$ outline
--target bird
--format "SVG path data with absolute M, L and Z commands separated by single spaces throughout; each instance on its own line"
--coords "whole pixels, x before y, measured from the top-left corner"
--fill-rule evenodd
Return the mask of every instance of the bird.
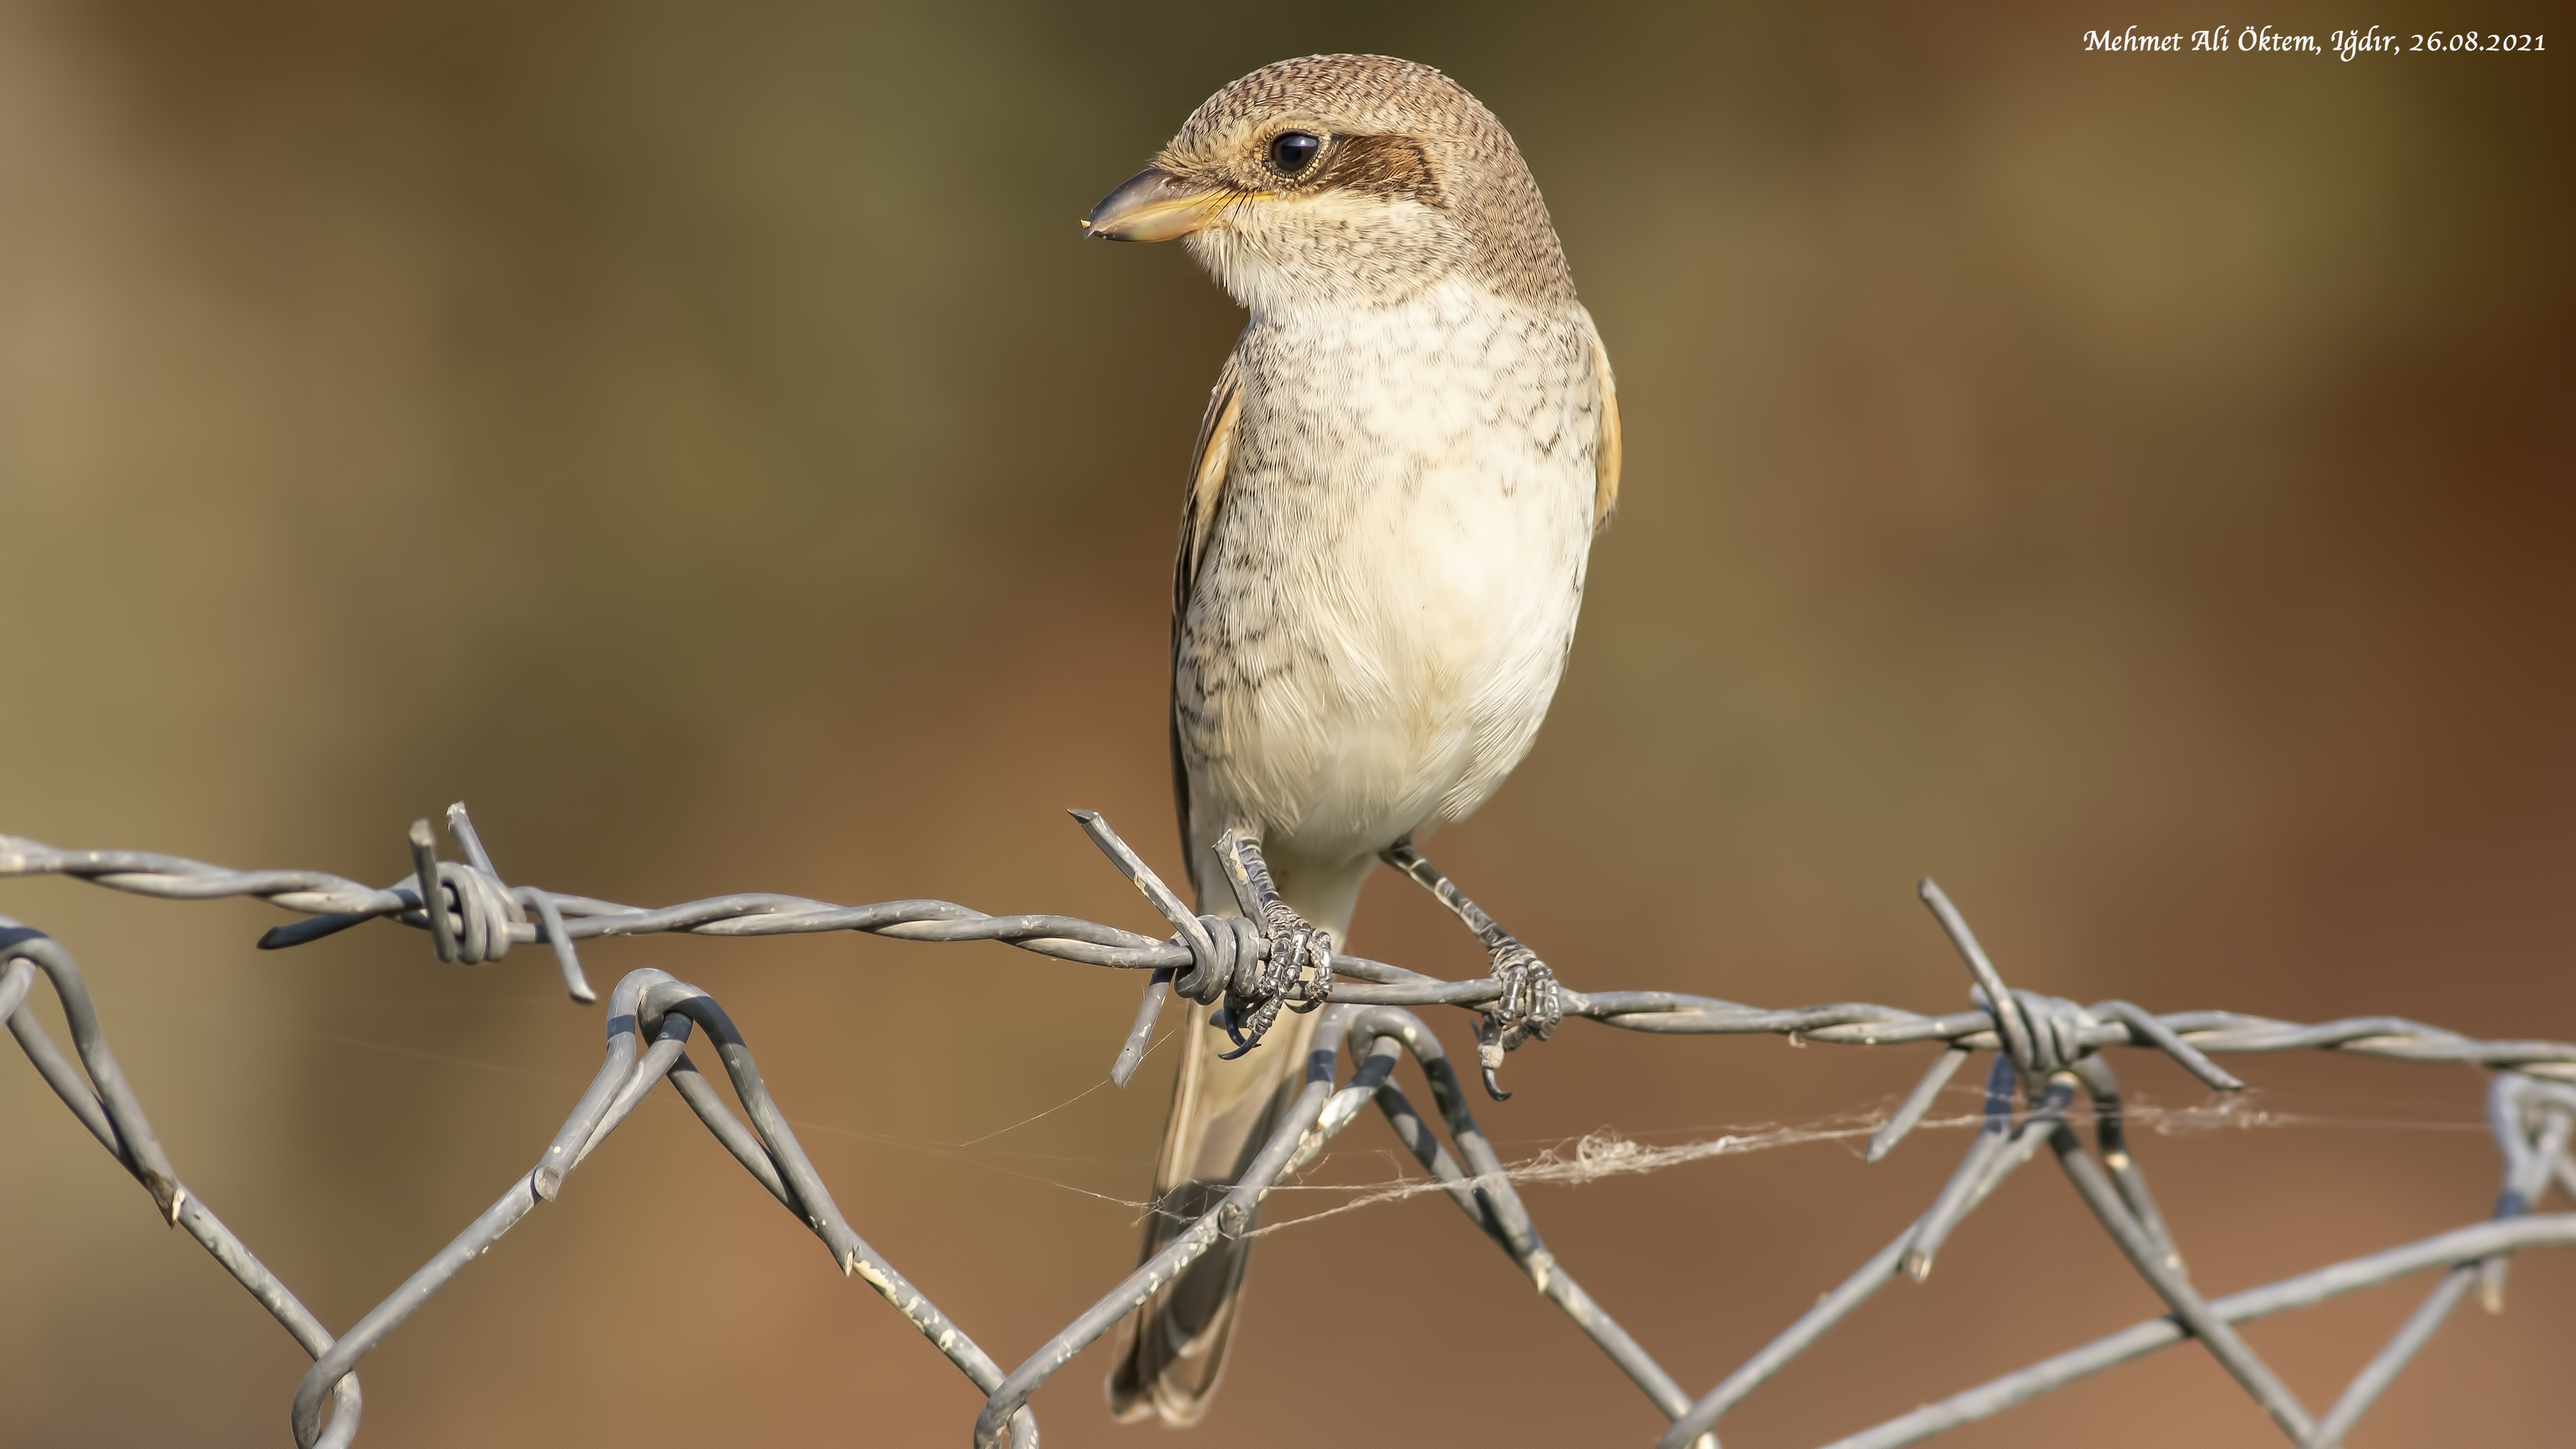
M 1431 890 L 1485 945 L 1499 989 L 1477 1024 L 1483 1079 L 1497 1099 L 1503 1053 L 1552 1029 L 1563 1010 L 1553 972 L 1422 858 L 1417 841 L 1483 804 L 1532 747 L 1571 650 L 1592 541 L 1616 505 L 1623 453 L 1614 377 L 1535 180 L 1505 126 L 1461 85 L 1432 66 L 1378 55 L 1320 55 L 1271 63 L 1220 89 L 1195 110 L 1150 165 L 1110 193 L 1082 223 L 1094 239 L 1180 242 L 1249 315 L 1210 394 L 1187 476 L 1172 592 L 1170 740 L 1178 818 L 1200 912 L 1243 919 L 1266 966 L 1248 991 L 1238 971 L 1205 1029 L 1187 1029 L 1143 1244 L 1147 1259 L 1221 1199 L 1272 1134 L 1305 1076 L 1307 1045 L 1366 876 L 1382 861 Z M 1185 1426 L 1205 1416 L 1238 1315 L 1251 1243 L 1236 1231 L 1144 1302 L 1122 1328 L 1107 1389 L 1115 1417 Z

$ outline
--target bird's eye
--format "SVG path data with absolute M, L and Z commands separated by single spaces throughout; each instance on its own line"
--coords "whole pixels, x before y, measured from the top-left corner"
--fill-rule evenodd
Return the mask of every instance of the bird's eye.
M 1321 137 L 1301 131 L 1288 131 L 1274 137 L 1268 145 L 1268 161 L 1273 170 L 1285 177 L 1297 177 L 1310 166 L 1322 145 Z

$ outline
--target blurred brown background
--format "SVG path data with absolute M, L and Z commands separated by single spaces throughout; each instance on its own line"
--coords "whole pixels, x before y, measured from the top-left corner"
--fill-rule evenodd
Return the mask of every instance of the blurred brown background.
M 2474 1033 L 2576 1037 L 2576 604 L 2569 95 L 2562 55 L 2464 57 L 2085 56 L 2084 27 L 2192 28 L 2216 15 L 1998 6 L 1021 6 L 7 3 L 0 5 L 0 537 L 7 541 L 0 828 L 49 841 L 399 878 L 404 824 L 464 797 L 512 877 L 633 902 L 757 889 L 1150 919 L 1060 813 L 1094 805 L 1173 871 L 1162 726 L 1167 550 L 1192 425 L 1238 316 L 1176 249 L 1084 247 L 1072 222 L 1221 82 L 1286 54 L 1387 50 L 1447 67 L 1507 119 L 1533 163 L 1623 379 L 1630 473 L 1555 717 L 1516 781 L 1435 855 L 1576 984 L 1954 1009 L 1967 984 L 1910 889 L 1938 876 L 2017 983 L 2070 996 L 2320 1017 L 2401 1012 Z M 390 926 L 262 956 L 265 906 L 162 904 L 41 880 L 0 883 L 0 903 L 81 955 L 127 1069 L 186 1179 L 335 1327 L 349 1324 L 529 1165 L 597 1064 L 598 1014 L 564 1004 L 542 951 L 462 969 Z M 666 1092 L 529 1221 L 366 1362 L 366 1444 L 963 1444 L 978 1396 L 730 1163 Z M 659 964 L 727 1001 L 852 1220 L 1009 1365 L 1128 1269 L 1170 1068 L 994 1135 L 1100 1081 L 1139 982 L 1009 952 L 840 938 L 602 943 L 593 979 Z M 1274 1234 L 1205 1443 L 1649 1443 L 1658 1416 L 1436 1198 Z M 0 1442 L 279 1445 L 301 1356 L 6 1052 L 0 1068 Z M 1715 1380 L 1920 1211 L 1964 1140 L 1946 1132 L 1865 1168 L 1848 1145 L 1807 1146 L 1531 1196 L 1557 1254 L 1695 1392 Z M 2498 1175 L 2469 1070 L 2266 1058 L 2255 1105 L 2309 1124 L 2145 1143 L 2200 1283 L 2229 1290 L 2482 1216 Z M 1814 1444 L 2156 1311 L 2052 1171 L 2035 1167 L 1966 1225 L 1926 1286 L 1899 1285 L 1725 1423 L 1730 1446 Z M 1512 1064 L 1519 1098 L 1484 1115 L 1512 1156 L 1603 1126 L 1655 1143 L 1882 1108 L 1925 1057 L 1570 1029 Z M 2576 1259 L 2526 1259 L 2501 1319 L 2465 1309 L 2355 1443 L 2560 1443 Z M 1956 1436 L 1973 1445 L 2273 1443 L 2262 1417 L 2201 1354 L 2176 1351 Z M 2422 1278 L 2251 1331 L 2319 1408 L 2415 1301 Z M 1371 888 L 1354 948 L 1450 974 L 1478 969 L 1470 943 L 1389 879 Z M 2245 12 L 2234 23 L 2548 28 L 2503 4 Z M 1094 1353 L 1038 1398 L 1052 1445 L 1163 1444 L 1107 1422 Z M 1360 1123 L 1333 1171 L 1382 1174 L 1383 1128 Z M 2122 1056 L 2149 1099 L 2202 1100 L 2171 1068 Z

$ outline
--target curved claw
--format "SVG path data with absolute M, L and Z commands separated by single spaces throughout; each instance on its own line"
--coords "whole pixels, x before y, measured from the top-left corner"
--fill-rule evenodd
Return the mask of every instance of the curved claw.
M 1225 1028 L 1230 1039 L 1236 1043 L 1235 1050 L 1220 1055 L 1219 1060 L 1231 1060 L 1241 1057 L 1258 1046 L 1279 1013 L 1281 1000 L 1274 997 L 1261 1002 L 1253 1008 L 1247 1021 L 1228 1010 Z
M 1509 1100 L 1513 1096 L 1499 1085 L 1498 1074 L 1510 1047 L 1490 1016 L 1478 1022 L 1476 1034 L 1478 1042 L 1478 1063 L 1483 1084 L 1491 1099 L 1497 1102 Z

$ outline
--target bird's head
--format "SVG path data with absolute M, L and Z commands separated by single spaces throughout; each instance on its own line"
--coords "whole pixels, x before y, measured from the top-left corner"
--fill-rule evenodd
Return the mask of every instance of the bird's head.
M 1454 278 L 1536 306 L 1564 305 L 1574 297 L 1564 258 L 1537 187 L 1509 135 L 1495 117 L 1461 86 L 1431 67 L 1382 56 L 1335 55 L 1284 61 L 1262 68 L 1215 93 L 1195 111 L 1149 167 L 1112 192 L 1083 223 L 1089 236 L 1127 241 L 1181 240 L 1239 301 L 1259 314 L 1322 306 L 1386 307 Z

